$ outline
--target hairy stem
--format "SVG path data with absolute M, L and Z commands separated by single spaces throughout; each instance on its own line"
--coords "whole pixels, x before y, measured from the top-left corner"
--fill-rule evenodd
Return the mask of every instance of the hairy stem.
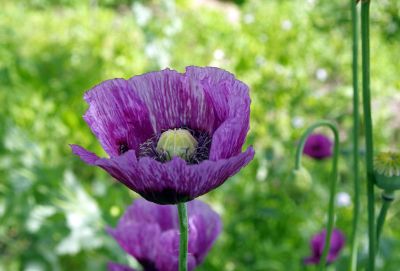
M 179 271 L 187 271 L 187 265 L 188 243 L 188 225 L 187 210 L 186 203 L 178 203 L 177 207 L 178 207 L 179 222 L 180 228 L 180 237 L 179 258 Z

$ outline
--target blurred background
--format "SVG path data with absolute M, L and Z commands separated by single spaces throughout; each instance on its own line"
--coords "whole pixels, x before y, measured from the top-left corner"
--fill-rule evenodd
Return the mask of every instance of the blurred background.
M 124 0 L 0 0 L 0 271 L 16 271 L 105 270 L 106 261 L 133 262 L 104 231 L 106 225 L 114 226 L 125 208 L 137 195 L 115 182 L 101 170 L 87 166 L 72 154 L 68 144 L 77 143 L 101 155 L 106 156 L 82 118 L 87 106 L 82 97 L 85 91 L 105 79 L 130 76 L 168 67 L 183 72 L 186 65 L 215 66 L 228 70 L 250 86 L 252 102 L 251 128 L 247 143 L 255 146 L 257 153 L 254 161 L 224 185 L 203 197 L 222 216 L 224 227 L 222 234 L 199 270 L 208 271 L 258 270 L 279 271 L 313 270 L 302 265 L 302 259 L 309 255 L 309 238 L 324 227 L 327 207 L 330 160 L 314 161 L 305 157 L 303 162 L 313 177 L 312 182 L 294 180 L 292 173 L 296 143 L 305 127 L 314 121 L 323 118 L 337 122 L 341 131 L 340 183 L 338 187 L 336 223 L 350 241 L 352 210 L 351 139 L 352 111 L 350 5 L 349 0 L 244 0 L 228 1 L 206 0 L 158 0 L 146 1 Z M 376 150 L 398 149 L 400 140 L 400 2 L 396 0 L 380 0 L 371 3 L 372 98 Z M 378 258 L 379 270 L 398 271 L 400 262 L 400 202 L 395 201 L 389 213 Z M 367 250 L 366 229 L 365 181 L 362 177 L 363 204 L 360 234 L 360 268 L 364 265 Z M 331 270 L 345 270 L 349 259 L 348 245 Z M 381 204 L 377 190 L 377 208 Z

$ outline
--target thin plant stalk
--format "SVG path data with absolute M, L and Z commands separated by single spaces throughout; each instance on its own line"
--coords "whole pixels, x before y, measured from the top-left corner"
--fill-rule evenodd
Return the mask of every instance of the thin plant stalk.
M 329 201 L 328 206 L 328 220 L 327 224 L 326 237 L 323 251 L 319 266 L 319 270 L 322 271 L 326 269 L 327 258 L 330 246 L 331 237 L 333 229 L 334 223 L 334 209 L 335 205 L 334 202 L 336 191 L 336 186 L 338 178 L 339 139 L 339 134 L 336 125 L 331 122 L 322 120 L 315 123 L 308 128 L 305 132 L 301 138 L 296 154 L 295 168 L 296 170 L 300 169 L 301 165 L 301 160 L 305 144 L 308 137 L 316 128 L 321 127 L 327 127 L 331 129 L 334 135 L 334 145 L 332 165 Z
M 351 4 L 352 32 L 352 69 L 353 91 L 353 180 L 354 184 L 353 211 L 352 234 L 351 239 L 351 252 L 350 271 L 357 271 L 358 236 L 357 236 L 359 220 L 360 206 L 360 191 L 359 168 L 359 104 L 358 81 L 358 23 L 357 2 L 354 0 L 350 0 Z
M 179 271 L 186 271 L 188 270 L 187 266 L 188 244 L 188 227 L 187 208 L 186 203 L 179 203 L 177 204 L 179 220 L 180 232 L 180 236 L 179 257 Z
M 383 204 L 380 211 L 377 222 L 377 234 L 376 232 L 377 240 L 377 252 L 379 249 L 379 244 L 382 231 L 384 224 L 386 218 L 387 212 L 390 206 L 394 199 L 394 192 L 392 191 L 384 191 L 382 195 Z
M 365 138 L 366 156 L 367 185 L 368 231 L 369 242 L 368 269 L 370 271 L 375 271 L 375 259 L 376 241 L 375 220 L 374 197 L 374 183 L 373 160 L 373 133 L 371 111 L 370 84 L 370 47 L 369 26 L 370 0 L 363 0 L 361 3 L 361 30 L 362 52 L 362 81 L 363 103 L 365 130 L 366 140 Z

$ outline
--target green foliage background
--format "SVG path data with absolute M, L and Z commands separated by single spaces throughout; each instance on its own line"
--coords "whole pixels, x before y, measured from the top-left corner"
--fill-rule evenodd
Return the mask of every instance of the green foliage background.
M 309 254 L 309 237 L 324 227 L 328 193 L 327 186 L 330 161 L 316 162 L 305 158 L 305 164 L 313 176 L 313 183 L 295 181 L 291 175 L 296 143 L 303 129 L 315 120 L 323 118 L 337 122 L 341 130 L 341 179 L 338 190 L 352 195 L 351 160 L 351 46 L 349 1 L 295 0 L 202 1 L 174 0 L 133 1 L 101 0 L 83 1 L 79 0 L 1 0 L 0 16 L 0 270 L 12 271 L 71 270 L 105 270 L 106 261 L 133 262 L 104 231 L 105 225 L 114 225 L 127 205 L 137 196 L 112 180 L 105 172 L 85 165 L 71 154 L 68 143 L 78 143 L 100 154 L 105 155 L 81 117 L 87 108 L 82 98 L 84 92 L 105 79 L 130 76 L 167 67 L 183 71 L 186 65 L 213 65 L 230 71 L 251 87 L 252 115 L 248 144 L 254 145 L 257 153 L 253 162 L 223 186 L 203 197 L 221 214 L 224 224 L 223 233 L 199 270 L 252 270 L 284 271 L 308 270 L 301 264 L 301 259 Z M 397 0 L 372 1 L 372 89 L 376 150 L 398 149 L 400 140 L 400 61 L 400 4 Z M 378 261 L 379 270 L 397 271 L 400 261 L 399 201 L 395 201 L 388 217 Z M 337 208 L 337 226 L 350 238 L 352 205 Z M 363 266 L 367 248 L 365 207 L 364 203 L 360 231 L 360 271 Z M 346 247 L 340 259 L 330 270 L 346 270 L 350 250 Z

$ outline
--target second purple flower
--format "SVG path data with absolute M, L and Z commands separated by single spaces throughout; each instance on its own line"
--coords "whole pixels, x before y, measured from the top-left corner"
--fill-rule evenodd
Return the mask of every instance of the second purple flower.
M 145 271 L 174 271 L 178 270 L 179 241 L 179 230 L 177 209 L 172 205 L 158 205 L 147 201 L 143 199 L 138 199 L 127 209 L 115 229 L 109 228 L 108 231 L 125 251 L 137 259 Z M 206 204 L 198 200 L 195 200 L 188 203 L 189 240 L 188 247 L 188 269 L 192 270 L 201 263 L 218 236 L 221 230 L 221 221 L 218 215 Z M 134 269 L 115 263 L 108 263 L 108 270 L 113 271 L 130 271 Z

